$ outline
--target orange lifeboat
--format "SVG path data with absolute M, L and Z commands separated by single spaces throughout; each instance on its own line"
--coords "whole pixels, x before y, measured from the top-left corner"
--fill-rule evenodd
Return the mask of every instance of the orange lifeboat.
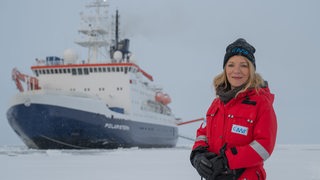
M 169 95 L 167 94 L 165 94 L 161 92 L 157 92 L 155 96 L 155 100 L 158 102 L 162 103 L 162 104 L 166 105 L 170 103 L 171 103 L 171 99 Z
M 164 94 L 163 103 L 163 104 L 167 105 L 167 104 L 171 103 L 171 99 L 169 95 L 168 94 Z

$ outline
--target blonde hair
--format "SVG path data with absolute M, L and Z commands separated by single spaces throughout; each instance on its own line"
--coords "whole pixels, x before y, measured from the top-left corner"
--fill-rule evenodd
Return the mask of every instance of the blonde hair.
M 249 78 L 245 85 L 236 95 L 236 96 L 240 93 L 245 91 L 250 88 L 255 88 L 253 89 L 259 90 L 257 89 L 266 85 L 266 82 L 265 82 L 260 74 L 256 73 L 254 65 L 246 58 L 245 58 L 247 62 L 249 65 Z M 222 73 L 218 74 L 214 79 L 213 81 L 213 85 L 215 89 L 215 90 L 217 94 L 218 87 L 222 87 L 225 89 L 227 89 L 230 84 L 228 81 L 226 73 L 226 67 L 225 67 Z

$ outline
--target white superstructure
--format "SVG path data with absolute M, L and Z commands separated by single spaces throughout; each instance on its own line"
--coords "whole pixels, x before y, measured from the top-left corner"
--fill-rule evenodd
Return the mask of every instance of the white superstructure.
M 82 35 L 82 39 L 75 42 L 88 49 L 88 57 L 84 60 L 78 60 L 78 55 L 69 49 L 65 51 L 63 57 L 49 56 L 42 60 L 36 59 L 37 64 L 31 67 L 34 76 L 22 74 L 16 68 L 12 72 L 12 77 L 20 91 L 12 100 L 7 115 L 10 124 L 27 145 L 34 148 L 103 148 L 123 146 L 160 147 L 174 147 L 178 137 L 175 117 L 168 106 L 171 101 L 170 97 L 154 84 L 152 76 L 144 71 L 136 64 L 132 62 L 128 39 L 119 40 L 118 11 L 114 22 L 110 23 L 107 10 L 108 5 L 106 1 L 97 0 L 86 6 L 89 10 L 93 10 L 93 14 L 81 13 L 82 24 L 79 31 Z M 26 92 L 20 81 L 24 81 L 27 85 Z M 113 34 L 111 29 L 116 30 Z

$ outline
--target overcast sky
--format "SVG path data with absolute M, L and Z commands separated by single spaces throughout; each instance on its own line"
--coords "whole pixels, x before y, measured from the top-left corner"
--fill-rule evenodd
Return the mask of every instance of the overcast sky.
M 256 60 L 257 70 L 269 83 L 270 89 L 275 95 L 274 107 L 277 114 L 279 127 L 278 132 L 278 143 L 283 144 L 308 143 L 320 143 L 319 135 L 320 120 L 317 114 L 320 109 L 319 82 L 320 20 L 320 0 L 270 0 L 266 1 L 248 0 L 228 0 L 224 1 L 214 0 L 110 0 L 110 11 L 120 10 L 122 38 L 130 38 L 131 42 L 130 47 L 140 67 L 153 76 L 156 83 L 161 84 L 165 91 L 169 93 L 173 101 L 170 106 L 177 117 L 187 120 L 205 116 L 208 107 L 215 96 L 212 86 L 212 78 L 222 71 L 222 64 L 226 46 L 239 37 L 244 38 L 256 48 Z M 8 145 L 23 144 L 8 124 L 6 117 L 9 98 L 18 92 L 11 78 L 11 69 L 17 67 L 20 71 L 30 74 L 30 66 L 34 64 L 36 58 L 44 58 L 48 56 L 62 56 L 64 50 L 68 48 L 75 49 L 79 54 L 81 59 L 85 59 L 86 50 L 79 47 L 73 42 L 79 38 L 77 31 L 80 25 L 80 19 L 79 14 L 88 0 L 70 0 L 66 1 L 58 0 L 0 0 L 0 19 L 1 25 L 0 32 L 1 72 L 0 80 L 1 86 L 0 103 L 0 145 Z M 197 124 L 181 127 L 181 134 L 188 136 L 194 136 Z

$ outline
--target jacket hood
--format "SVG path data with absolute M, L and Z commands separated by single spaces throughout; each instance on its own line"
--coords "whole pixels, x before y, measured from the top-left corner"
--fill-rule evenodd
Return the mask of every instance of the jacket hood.
M 260 96 L 261 95 L 265 96 L 270 103 L 273 104 L 275 96 L 275 95 L 271 93 L 269 87 L 263 87 L 265 88 L 260 88 L 258 92 Z
M 275 95 L 271 93 L 269 87 L 266 85 L 265 87 L 261 87 L 256 90 L 257 89 L 249 89 L 246 91 L 241 93 L 236 97 L 239 98 L 245 98 L 247 95 L 250 99 L 250 97 L 255 96 L 261 96 L 265 98 L 267 102 L 270 102 L 268 103 L 273 104 Z

